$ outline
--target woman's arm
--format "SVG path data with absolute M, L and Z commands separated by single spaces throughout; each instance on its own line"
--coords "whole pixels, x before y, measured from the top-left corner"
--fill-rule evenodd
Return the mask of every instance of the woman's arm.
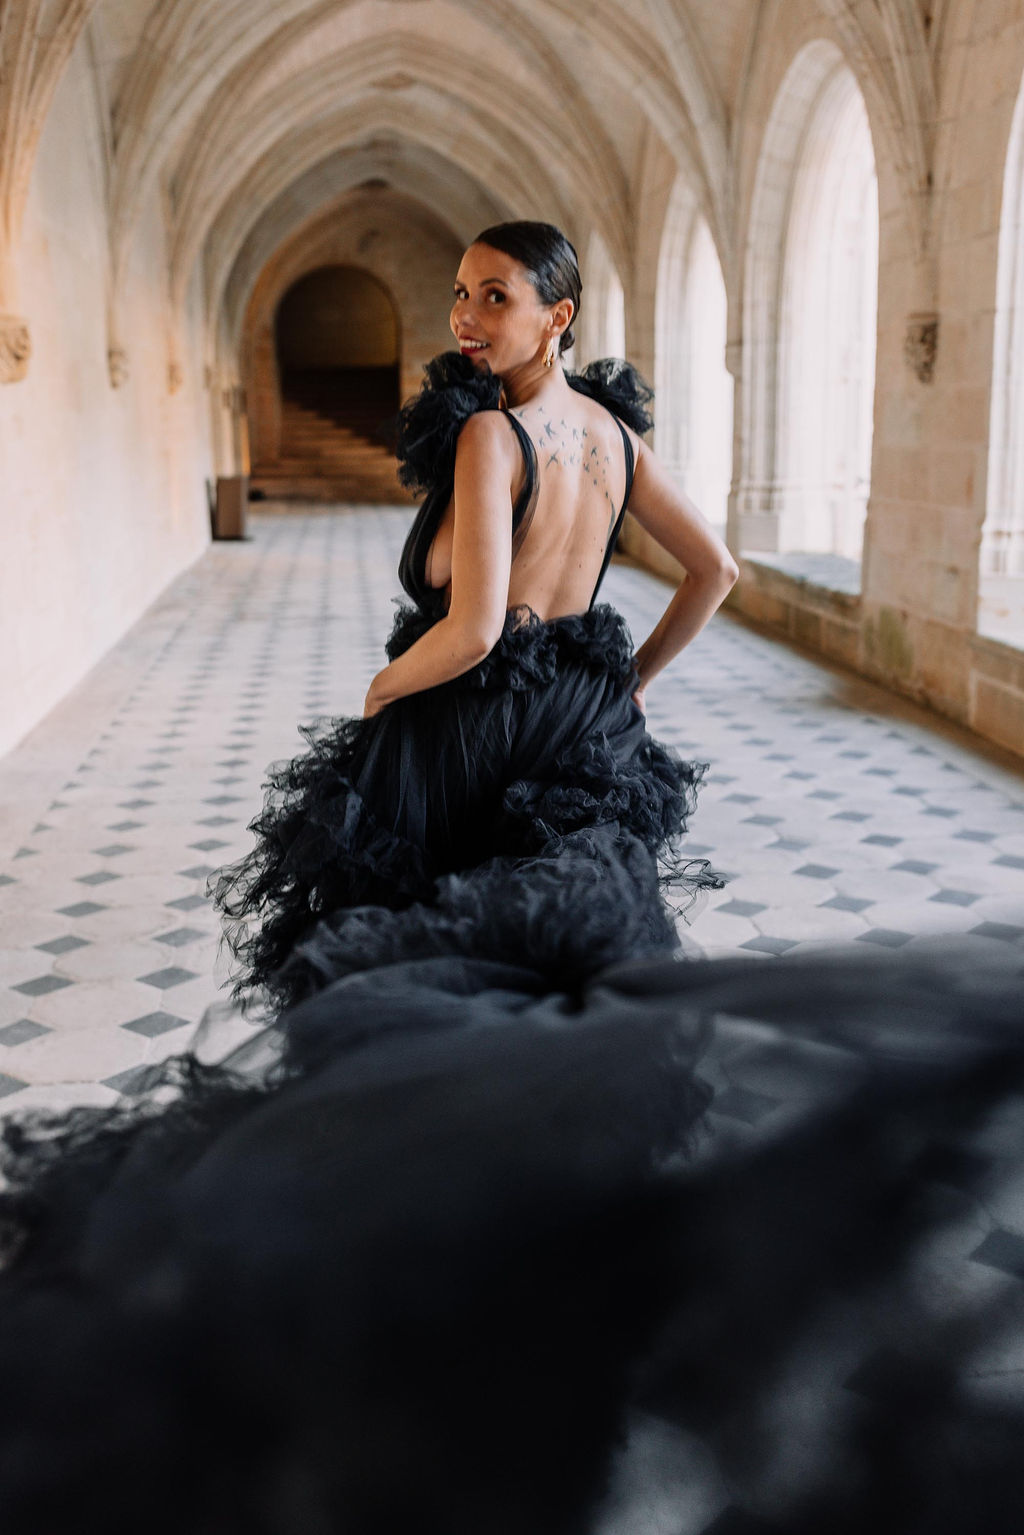
M 515 437 L 499 411 L 482 411 L 467 420 L 460 433 L 456 452 L 451 597 L 448 613 L 374 678 L 367 695 L 363 714 L 372 715 L 397 698 L 440 684 L 464 673 L 485 657 L 497 642 L 505 622 L 511 559 L 513 482 L 523 463 Z
M 684 567 L 685 575 L 670 604 L 649 637 L 638 647 L 635 658 L 639 676 L 639 693 L 696 636 L 722 602 L 740 574 L 735 560 L 693 503 L 675 484 L 652 450 L 641 439 L 634 437 L 637 449 L 636 471 L 629 503 L 630 512 L 647 532 Z

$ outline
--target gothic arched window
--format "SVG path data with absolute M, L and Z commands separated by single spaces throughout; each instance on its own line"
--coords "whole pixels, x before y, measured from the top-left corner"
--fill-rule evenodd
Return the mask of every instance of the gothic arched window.
M 656 442 L 661 458 L 710 523 L 724 534 L 732 464 L 733 382 L 724 364 L 727 324 L 725 284 L 711 232 L 682 179 L 676 183 L 668 209 L 659 258 L 656 311 Z
M 980 550 L 978 626 L 980 633 L 1024 646 L 1024 87 L 1022 83 L 1013 118 L 1005 170 L 999 246 L 986 512 Z
M 873 146 L 865 105 L 857 81 L 835 46 L 821 41 L 807 45 L 791 66 L 771 114 L 761 154 L 748 237 L 745 297 L 743 383 L 747 431 L 738 502 L 740 545 L 744 553 L 797 551 L 840 556 L 852 564 L 859 562 L 870 483 L 877 313 L 878 197 Z

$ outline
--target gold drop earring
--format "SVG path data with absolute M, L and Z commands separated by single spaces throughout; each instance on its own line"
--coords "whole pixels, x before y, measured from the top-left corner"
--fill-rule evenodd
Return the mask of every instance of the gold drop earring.
M 554 363 L 556 355 L 556 339 L 553 337 L 549 339 L 544 355 L 544 367 L 551 368 Z

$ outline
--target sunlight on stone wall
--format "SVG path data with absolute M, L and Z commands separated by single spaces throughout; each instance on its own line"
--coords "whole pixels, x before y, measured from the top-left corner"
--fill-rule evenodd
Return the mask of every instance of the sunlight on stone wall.
M 870 487 L 877 317 L 878 194 L 871 134 L 860 88 L 836 47 L 818 40 L 805 48 L 791 65 L 776 98 L 759 158 L 747 258 L 744 386 L 746 431 L 739 497 L 741 550 L 745 553 L 818 552 L 858 561 Z
M 987 501 L 980 554 L 978 632 L 1024 647 L 1024 87 L 1022 83 L 1014 116 L 1004 180 L 1000 234 Z
M 786 241 L 780 355 L 780 479 L 785 488 L 786 502 L 780 548 L 830 553 L 859 561 L 870 484 L 877 314 L 878 196 L 871 136 L 862 97 L 852 74 L 843 68 L 829 82 L 808 125 L 795 175 Z
M 664 233 L 659 264 L 656 322 L 656 449 L 680 484 L 712 525 L 724 536 L 732 465 L 733 381 L 725 366 L 727 297 L 720 264 L 706 220 L 695 212 L 690 201 L 674 195 Z
M 126 319 L 127 377 L 116 391 L 111 385 L 107 356 L 108 258 L 106 244 L 102 146 L 85 56 L 77 53 L 62 82 L 39 146 L 19 252 L 21 302 L 32 317 L 33 361 L 25 381 L 0 388 L 0 508 L 4 520 L 0 570 L 0 752 L 6 750 L 73 686 L 152 601 L 170 579 L 201 553 L 209 534 L 205 482 L 211 472 L 208 413 L 202 378 L 201 310 L 194 284 L 189 297 L 184 375 L 175 394 L 169 390 L 166 293 L 160 275 L 165 266 L 163 223 L 155 200 L 147 209 L 122 297 Z
M 583 289 L 580 323 L 576 328 L 575 364 L 581 366 L 600 357 L 626 357 L 625 310 L 623 285 L 603 240 L 596 233 L 591 239 L 581 266 Z

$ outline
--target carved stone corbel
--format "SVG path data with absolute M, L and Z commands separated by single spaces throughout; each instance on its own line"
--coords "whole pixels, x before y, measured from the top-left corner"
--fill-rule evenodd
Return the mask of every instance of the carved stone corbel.
M 108 350 L 107 358 L 108 364 L 108 371 L 111 387 L 116 390 L 121 388 L 129 380 L 129 367 L 128 354 L 124 348 L 117 346 L 111 346 Z
M 31 352 L 31 342 L 28 324 L 24 318 L 0 311 L 0 383 L 12 383 L 22 380 L 26 376 Z
M 936 312 L 920 312 L 908 315 L 904 349 L 905 358 L 920 382 L 929 383 L 933 377 L 937 353 L 939 318 Z
M 238 416 L 245 414 L 247 407 L 247 400 L 245 390 L 239 385 L 233 384 L 222 388 L 221 397 L 224 408 L 233 415 Z

